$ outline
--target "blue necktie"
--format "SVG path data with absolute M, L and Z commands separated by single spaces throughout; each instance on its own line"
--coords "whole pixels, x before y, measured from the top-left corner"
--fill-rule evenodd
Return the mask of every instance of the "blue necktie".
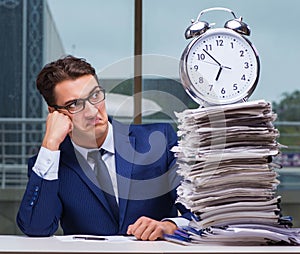
M 99 151 L 92 151 L 88 153 L 88 156 L 94 160 L 95 164 L 94 171 L 100 187 L 104 194 L 107 201 L 108 201 L 110 208 L 111 208 L 115 218 L 118 220 L 118 215 L 119 211 L 118 206 L 114 192 L 112 183 L 111 178 L 109 174 L 108 169 L 104 161 L 103 160 L 101 154 L 102 156 L 105 152 L 104 148 Z

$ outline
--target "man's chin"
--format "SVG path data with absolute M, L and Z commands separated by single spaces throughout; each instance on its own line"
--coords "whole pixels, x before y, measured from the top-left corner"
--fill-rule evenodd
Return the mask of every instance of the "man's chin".
M 97 138 L 95 134 L 96 133 L 89 133 L 85 132 L 85 133 L 80 132 L 80 133 L 73 132 L 73 135 L 71 135 L 71 138 L 77 145 L 88 148 L 94 148 L 98 147 L 97 142 Z
M 78 142 L 75 143 L 83 143 L 86 145 L 90 143 L 92 145 L 103 138 L 106 135 L 107 131 L 107 126 L 106 126 L 103 124 L 96 124 L 98 125 L 93 125 L 85 126 L 85 128 L 84 129 L 74 128 L 72 132 L 70 135 L 72 139 L 73 140 Z

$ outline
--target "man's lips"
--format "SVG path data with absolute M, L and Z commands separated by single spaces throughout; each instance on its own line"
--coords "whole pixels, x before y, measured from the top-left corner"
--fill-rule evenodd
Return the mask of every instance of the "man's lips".
M 95 118 L 87 120 L 87 124 L 88 126 L 92 125 L 95 126 L 102 123 L 102 119 L 100 118 Z

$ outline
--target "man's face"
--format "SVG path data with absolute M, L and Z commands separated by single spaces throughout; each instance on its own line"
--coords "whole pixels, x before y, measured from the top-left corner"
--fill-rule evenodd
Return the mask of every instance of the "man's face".
M 73 123 L 73 130 L 70 134 L 73 141 L 79 145 L 86 147 L 99 147 L 104 141 L 107 134 L 108 128 L 108 118 L 105 105 L 105 101 L 104 100 L 94 105 L 92 105 L 89 101 L 85 101 L 85 106 L 84 110 L 74 114 L 69 113 L 67 110 L 60 110 L 60 112 L 65 114 L 69 116 Z M 57 84 L 55 87 L 54 91 L 57 105 L 65 106 L 78 99 L 84 99 L 91 95 L 99 85 L 95 79 L 92 75 L 86 75 L 73 80 L 66 80 Z

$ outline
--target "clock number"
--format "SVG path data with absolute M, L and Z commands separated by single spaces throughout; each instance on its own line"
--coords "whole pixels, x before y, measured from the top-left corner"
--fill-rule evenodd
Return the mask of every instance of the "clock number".
M 203 77 L 199 77 L 199 83 L 203 83 L 204 81 Z
M 197 71 L 199 67 L 197 66 L 199 65 L 194 65 L 194 69 Z
M 226 92 L 224 88 L 222 88 L 221 91 L 222 94 L 225 94 Z
M 238 89 L 237 84 L 234 84 L 233 86 L 233 90 L 237 90 Z
M 205 58 L 205 54 L 201 53 L 203 54 L 197 54 L 198 58 L 198 60 L 204 60 Z
M 223 41 L 222 39 L 218 39 L 217 41 L 216 39 L 217 46 L 224 46 Z
M 242 50 L 240 50 L 240 57 L 244 57 L 244 51 Z
M 231 43 L 231 47 L 233 50 L 234 46 L 234 43 L 232 41 Z
M 247 69 L 249 68 L 249 63 L 247 62 L 244 63 L 244 68 Z
M 212 45 L 210 43 L 209 45 L 205 45 L 205 47 L 206 51 L 211 50 L 212 50 Z
M 246 78 L 245 73 L 243 76 L 242 74 L 241 80 L 244 80 L 245 82 Z
M 213 87 L 213 85 L 209 85 L 209 91 L 212 91 Z

